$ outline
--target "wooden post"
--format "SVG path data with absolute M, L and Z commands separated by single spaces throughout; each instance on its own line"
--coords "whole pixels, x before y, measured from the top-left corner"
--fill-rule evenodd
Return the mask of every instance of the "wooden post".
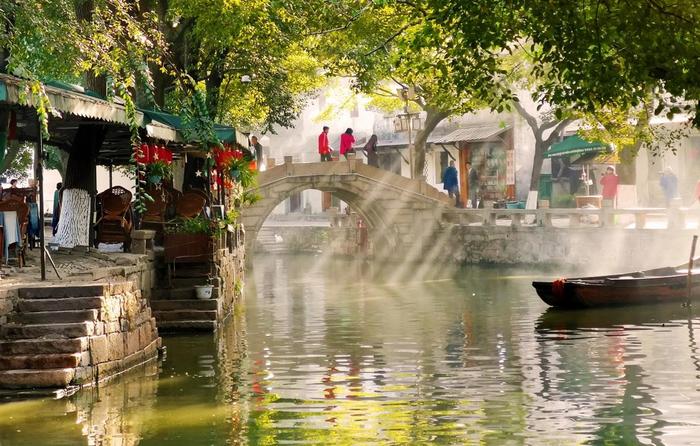
M 37 180 L 39 189 L 39 212 L 40 228 L 39 233 L 40 255 L 40 264 L 41 280 L 46 281 L 46 255 L 44 229 L 44 189 L 43 166 L 43 159 L 44 155 L 43 144 L 43 140 L 41 126 L 41 122 L 37 117 L 38 133 L 38 141 L 35 147 L 35 158 L 39 160 L 35 167 L 35 179 Z
M 690 257 L 688 265 L 687 288 L 687 300 L 686 305 L 690 305 L 692 290 L 692 272 L 695 254 L 696 244 L 697 244 L 698 236 L 694 234 L 691 249 Z

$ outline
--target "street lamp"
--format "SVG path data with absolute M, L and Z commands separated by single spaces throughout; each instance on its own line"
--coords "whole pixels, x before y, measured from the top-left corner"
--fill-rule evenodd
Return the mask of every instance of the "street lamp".
M 415 94 L 412 90 L 405 86 L 404 87 L 397 89 L 397 93 L 404 101 L 404 112 L 397 115 L 401 122 L 405 117 L 407 123 L 406 127 L 408 132 L 409 163 L 410 174 L 410 178 L 414 178 L 414 151 L 412 145 L 412 120 L 414 116 L 418 116 L 418 113 L 410 113 L 408 103 L 409 99 L 412 99 Z M 402 122 L 401 124 L 402 131 L 404 127 Z

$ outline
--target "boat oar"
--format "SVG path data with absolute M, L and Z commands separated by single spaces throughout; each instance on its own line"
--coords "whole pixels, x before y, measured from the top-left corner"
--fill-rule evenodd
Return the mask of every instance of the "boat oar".
M 698 235 L 694 235 L 693 238 L 691 249 L 690 257 L 688 265 L 687 288 L 687 298 L 686 305 L 690 306 L 691 297 L 692 291 L 692 272 L 695 254 L 695 251 L 698 238 Z

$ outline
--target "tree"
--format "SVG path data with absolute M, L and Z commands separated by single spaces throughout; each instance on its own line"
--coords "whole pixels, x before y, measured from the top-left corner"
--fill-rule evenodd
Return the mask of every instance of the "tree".
M 411 176 L 416 177 L 423 175 L 425 164 L 425 148 L 428 137 L 441 121 L 452 115 L 459 115 L 479 108 L 486 104 L 476 100 L 471 90 L 457 88 L 456 78 L 463 74 L 448 70 L 442 70 L 437 63 L 443 56 L 432 48 L 423 46 L 417 37 L 425 25 L 423 19 L 424 13 L 419 5 L 409 2 L 347 2 L 342 5 L 334 5 L 338 10 L 335 16 L 322 22 L 319 28 L 310 33 L 313 37 L 318 56 L 329 70 L 329 75 L 352 77 L 356 89 L 376 98 L 383 98 L 381 107 L 386 110 L 422 110 L 425 114 L 425 120 L 421 129 L 417 133 L 411 149 L 413 162 Z M 409 90 L 415 94 L 405 96 Z
M 45 134 L 48 130 L 49 106 L 39 80 L 49 78 L 72 81 L 83 78 L 86 86 L 111 98 L 118 96 L 124 102 L 129 118 L 134 144 L 138 141 L 134 94 L 139 81 L 150 78 L 148 63 L 157 64 L 164 51 L 163 41 L 154 23 L 156 17 L 148 11 L 140 11 L 135 3 L 124 0 L 59 0 L 52 2 L 30 0 L 26 2 L 4 1 L 1 8 L 6 30 L 0 37 L 0 46 L 9 57 L 7 70 L 30 79 L 31 94 L 39 97 L 37 110 Z M 105 131 L 104 125 L 90 123 L 79 127 L 69 150 L 65 180 L 64 203 L 57 238 L 63 246 L 88 245 L 90 196 L 93 191 L 95 162 Z
M 317 74 L 318 64 L 301 44 L 306 29 L 297 16 L 311 14 L 311 10 L 301 1 L 280 2 L 254 1 L 224 3 L 213 0 L 170 0 L 162 14 L 162 22 L 176 24 L 177 33 L 170 33 L 173 54 L 172 63 L 175 72 L 185 73 L 190 78 L 205 83 L 209 115 L 216 121 L 249 128 L 254 126 L 268 132 L 274 125 L 289 126 L 301 110 L 308 96 L 322 85 L 322 77 Z M 180 95 L 188 96 L 191 91 L 184 87 Z M 176 102 L 174 108 L 180 107 Z
M 421 36 L 427 45 L 443 51 L 442 68 L 460 71 L 482 66 L 497 76 L 506 74 L 495 62 L 501 55 L 522 44 L 532 45 L 533 76 L 542 80 L 537 91 L 539 100 L 591 113 L 605 106 L 613 106 L 623 110 L 642 106 L 650 90 L 697 102 L 700 97 L 700 32 L 700 5 L 692 0 L 681 0 L 671 3 L 663 1 L 637 1 L 611 0 L 603 2 L 591 0 L 573 2 L 565 0 L 475 0 L 457 5 L 448 0 L 428 0 L 424 3 L 426 26 Z M 695 107 L 692 103 L 672 106 L 667 112 L 676 113 L 687 107 L 688 112 Z M 470 88 L 469 79 L 458 82 L 463 88 Z M 508 102 L 507 91 L 499 98 Z M 665 110 L 661 107 L 654 110 L 658 114 Z

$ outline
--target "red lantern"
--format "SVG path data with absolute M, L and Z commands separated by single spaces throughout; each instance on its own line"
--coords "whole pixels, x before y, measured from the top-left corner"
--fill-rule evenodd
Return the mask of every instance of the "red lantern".
M 144 143 L 137 149 L 136 148 L 135 158 L 136 162 L 143 164 L 147 164 L 150 160 L 150 149 L 148 145 Z

